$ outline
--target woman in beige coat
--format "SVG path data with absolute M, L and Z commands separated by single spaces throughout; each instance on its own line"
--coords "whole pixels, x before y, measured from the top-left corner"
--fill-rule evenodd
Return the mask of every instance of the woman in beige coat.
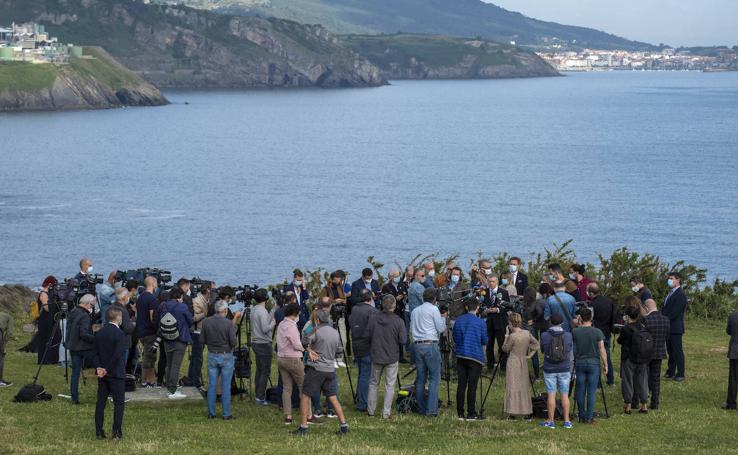
M 530 332 L 521 328 L 522 319 L 519 313 L 510 313 L 509 318 L 509 325 L 502 349 L 509 354 L 506 369 L 506 383 L 504 409 L 512 420 L 517 416 L 529 416 L 533 413 L 530 391 L 530 380 L 528 366 L 528 360 L 539 350 L 539 342 Z

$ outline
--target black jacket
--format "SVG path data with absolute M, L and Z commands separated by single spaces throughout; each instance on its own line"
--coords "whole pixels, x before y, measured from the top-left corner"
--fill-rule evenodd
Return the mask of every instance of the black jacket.
M 394 313 L 400 316 L 404 313 L 407 297 L 407 288 L 405 287 L 403 293 L 402 283 L 398 283 L 397 288 L 393 283 L 389 282 L 383 286 L 381 291 L 382 295 L 388 294 L 393 296 L 397 299 L 397 297 L 401 295 L 403 296 L 402 300 L 397 300 L 396 301 L 396 307 Z M 381 302 L 378 303 L 381 305 Z
M 668 296 L 661 311 L 663 315 L 669 318 L 670 322 L 670 334 L 683 334 L 685 331 L 684 316 L 687 305 L 687 297 L 681 286 Z
M 369 331 L 370 320 L 377 314 L 377 310 L 370 304 L 366 303 L 362 303 L 354 306 L 351 314 L 349 317 L 349 321 L 351 328 L 352 346 L 354 357 L 364 357 L 370 354 L 371 333 Z
M 611 336 L 613 325 L 618 322 L 620 316 L 619 311 L 611 298 L 603 295 L 598 295 L 591 303 L 593 311 L 593 326 L 601 330 L 606 338 L 612 337 Z
M 134 320 L 133 322 L 131 318 L 127 308 L 117 302 L 113 302 L 110 306 L 120 310 L 122 314 L 122 323 L 120 328 L 126 336 L 127 343 L 127 347 L 130 347 L 132 344 L 132 335 L 135 331 L 136 326 Z
M 539 299 L 532 304 L 525 308 L 525 312 L 524 317 L 526 321 L 533 321 L 533 327 L 529 327 L 529 330 L 536 335 L 537 338 L 550 327 L 550 323 L 544 318 L 546 299 Z
M 522 296 L 525 290 L 528 286 L 528 277 L 522 271 L 518 271 L 514 285 L 515 285 L 518 295 Z
M 728 358 L 734 360 L 738 360 L 738 312 L 734 312 L 729 316 L 727 328 L 726 333 L 731 336 L 729 344 Z
M 366 284 L 362 278 L 359 279 L 353 282 L 351 287 L 350 306 L 351 310 L 355 306 L 361 303 L 361 292 L 363 289 L 367 289 Z M 373 294 L 373 298 L 380 293 L 380 290 L 378 281 L 372 278 L 371 283 L 371 289 L 369 289 Z
M 95 336 L 95 349 L 94 366 L 97 368 L 104 368 L 107 372 L 107 377 L 121 379 L 125 379 L 125 365 L 127 360 L 124 354 L 128 348 L 126 342 L 126 336 L 121 329 L 111 323 L 107 323 L 103 327 Z
M 388 365 L 397 362 L 399 358 L 400 346 L 407 342 L 407 331 L 403 320 L 394 313 L 381 312 L 376 314 L 370 318 L 368 332 L 370 339 L 370 351 L 373 364 Z
M 82 351 L 89 351 L 95 348 L 95 337 L 92 330 L 92 315 L 84 308 L 77 306 L 69 313 L 67 320 L 66 346 L 69 351 L 77 352 Z
M 485 305 L 486 309 L 496 308 L 500 309 L 500 313 L 492 313 L 487 315 L 487 319 L 488 325 L 491 325 L 494 329 L 503 330 L 507 326 L 508 322 L 507 310 L 501 307 L 501 303 L 510 301 L 508 291 L 498 286 L 496 293 L 492 294 L 490 289 L 488 289 L 485 299 Z M 501 293 L 501 299 L 497 297 Z
M 653 337 L 654 347 L 654 359 L 666 359 L 667 357 L 666 343 L 669 337 L 670 331 L 670 322 L 668 318 L 659 312 L 655 311 L 642 318 L 643 323 Z

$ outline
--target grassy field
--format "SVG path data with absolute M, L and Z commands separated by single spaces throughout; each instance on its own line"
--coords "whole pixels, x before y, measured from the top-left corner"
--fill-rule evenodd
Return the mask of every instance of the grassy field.
M 205 402 L 143 404 L 130 402 L 126 408 L 123 443 L 95 440 L 93 423 L 95 380 L 81 387 L 82 406 L 73 406 L 57 396 L 50 403 L 16 404 L 10 402 L 22 384 L 29 382 L 35 371 L 35 355 L 16 352 L 27 340 L 26 334 L 9 345 L 5 376 L 16 384 L 8 389 L 0 389 L 0 453 L 103 453 L 150 454 L 322 453 L 402 454 L 407 453 L 483 453 L 492 451 L 557 454 L 562 453 L 738 453 L 738 413 L 721 410 L 727 382 L 726 339 L 723 320 L 713 326 L 697 321 L 690 323 L 685 341 L 687 361 L 687 382 L 663 382 L 661 410 L 645 415 L 623 415 L 618 378 L 615 386 L 605 389 L 612 418 L 600 420 L 593 425 L 575 425 L 574 430 L 565 430 L 559 425 L 556 430 L 540 429 L 536 423 L 503 420 L 502 407 L 503 381 L 496 381 L 486 408 L 488 420 L 484 422 L 458 422 L 455 417 L 455 408 L 443 408 L 438 419 L 429 419 L 411 415 L 395 415 L 391 421 L 363 416 L 352 410 L 347 414 L 352 433 L 344 439 L 334 436 L 337 425 L 334 419 L 313 428 L 307 438 L 291 437 L 277 407 L 259 408 L 247 399 L 234 401 L 234 421 L 206 420 Z M 42 371 L 40 382 L 53 394 L 67 393 L 62 368 L 47 366 Z M 345 369 L 341 369 L 341 398 L 345 404 L 350 400 Z M 111 413 L 108 409 L 107 426 L 111 424 Z M 540 392 L 543 383 L 536 383 Z
M 14 91 L 18 90 L 27 91 L 37 90 L 51 87 L 56 79 L 57 71 L 56 66 L 49 64 L 35 64 L 24 62 L 0 62 L 0 91 L 7 90 Z

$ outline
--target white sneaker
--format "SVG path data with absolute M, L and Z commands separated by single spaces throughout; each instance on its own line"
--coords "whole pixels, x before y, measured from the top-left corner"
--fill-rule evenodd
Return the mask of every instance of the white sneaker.
M 341 368 L 346 368 L 346 363 L 342 361 L 336 361 L 336 368 L 340 367 Z
M 168 398 L 171 399 L 181 399 L 186 398 L 186 395 L 179 391 L 176 391 L 176 392 L 168 394 Z

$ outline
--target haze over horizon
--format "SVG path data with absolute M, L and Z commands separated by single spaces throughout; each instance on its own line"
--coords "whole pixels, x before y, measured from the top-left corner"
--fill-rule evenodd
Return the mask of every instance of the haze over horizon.
M 575 25 L 595 28 L 633 40 L 643 41 L 655 44 L 664 43 L 674 47 L 687 46 L 738 45 L 738 28 L 735 24 L 735 20 L 738 16 L 738 0 L 684 0 L 677 2 L 670 0 L 600 0 L 596 2 L 583 2 L 579 0 L 482 0 L 536 19 L 556 22 L 568 25 Z

